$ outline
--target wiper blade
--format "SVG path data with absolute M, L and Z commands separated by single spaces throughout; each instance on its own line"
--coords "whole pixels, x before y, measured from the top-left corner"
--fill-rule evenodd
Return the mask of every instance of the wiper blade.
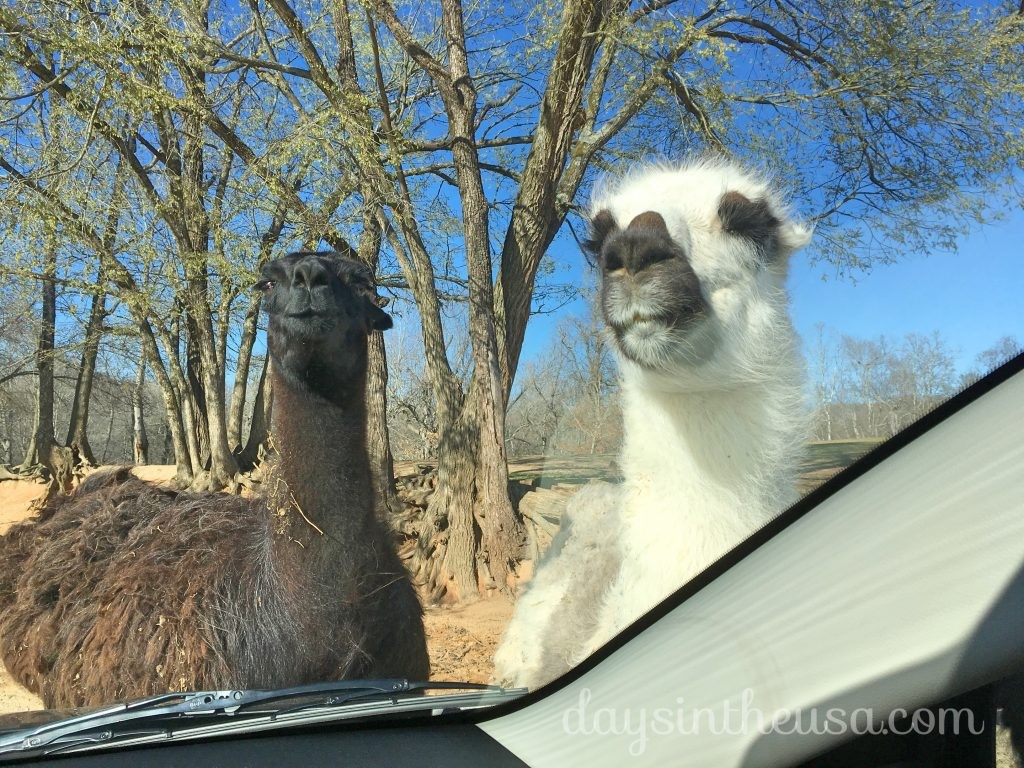
M 280 716 L 308 709 L 335 706 L 356 702 L 394 700 L 403 696 L 418 696 L 433 690 L 468 690 L 502 692 L 506 690 L 498 686 L 469 682 L 425 681 L 413 682 L 402 679 L 373 681 L 353 681 L 362 684 L 352 688 L 340 688 L 336 685 L 322 684 L 262 692 L 266 695 L 240 705 L 240 709 L 283 699 L 292 700 L 297 698 L 318 697 L 313 701 L 274 710 L 271 717 L 275 719 Z
M 305 709 L 330 707 L 353 703 L 395 701 L 437 690 L 513 693 L 506 689 L 481 683 L 413 681 L 405 679 L 377 679 L 324 682 L 272 690 L 225 690 L 164 694 L 103 708 L 86 714 L 0 736 L 0 754 L 56 751 L 91 743 L 109 742 L 124 735 L 139 734 L 138 726 L 159 721 L 180 721 L 184 719 L 259 716 L 268 716 L 272 719 Z M 308 702 L 283 708 L 268 707 L 272 702 L 293 701 L 297 699 L 314 699 Z M 162 729 L 147 728 L 145 732 L 160 734 Z M 421 696 L 426 704 L 439 697 Z

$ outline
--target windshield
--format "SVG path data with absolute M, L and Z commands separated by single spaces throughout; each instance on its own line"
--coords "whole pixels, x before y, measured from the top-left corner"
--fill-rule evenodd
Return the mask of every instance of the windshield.
M 43 0 L 0 8 L 0 562 L 0 712 L 101 707 L 172 692 L 259 691 L 359 679 L 477 683 L 533 690 L 559 678 L 809 491 L 1021 349 L 1021 14 L 1014 4 L 688 3 L 365 3 L 83 3 Z

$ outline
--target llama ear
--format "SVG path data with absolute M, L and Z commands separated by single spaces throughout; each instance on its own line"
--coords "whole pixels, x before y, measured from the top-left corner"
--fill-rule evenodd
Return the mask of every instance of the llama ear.
M 365 309 L 368 331 L 390 329 L 393 325 L 392 317 L 381 309 L 389 303 L 390 299 L 377 295 L 373 272 L 368 266 L 360 262 L 338 256 L 336 260 L 338 276 L 349 285 L 356 295 L 362 297 L 365 303 Z
M 794 223 L 787 222 L 780 228 L 779 235 L 781 245 L 791 252 L 795 251 L 805 246 L 810 242 L 813 232 L 813 227 L 809 227 Z
M 366 304 L 366 314 L 369 330 L 389 330 L 393 325 L 393 318 L 382 309 L 390 302 L 390 298 L 377 295 L 375 288 L 371 284 L 358 286 L 357 290 L 362 296 Z
M 386 312 L 381 309 L 390 302 L 390 298 L 377 295 L 374 288 L 370 287 L 361 291 L 366 302 L 366 313 L 369 329 L 382 331 L 390 329 L 393 325 L 393 318 Z
M 630 223 L 627 228 L 629 230 L 643 230 L 652 231 L 669 238 L 667 226 L 663 217 L 660 213 L 653 211 L 647 211 L 635 217 Z
M 750 200 L 739 192 L 731 191 L 723 195 L 719 203 L 718 216 L 726 232 L 751 239 L 762 244 L 778 232 L 780 222 L 771 211 L 766 201 L 762 199 Z
M 369 326 L 371 330 L 375 330 L 382 331 L 390 329 L 393 325 L 393 320 L 391 316 L 385 312 L 375 303 L 370 301 L 367 314 L 369 322 Z M 385 303 L 388 300 L 384 299 Z
M 590 237 L 582 242 L 582 247 L 589 258 L 597 257 L 609 235 L 616 231 L 618 227 L 610 211 L 603 209 L 590 219 L 589 223 L 590 229 Z

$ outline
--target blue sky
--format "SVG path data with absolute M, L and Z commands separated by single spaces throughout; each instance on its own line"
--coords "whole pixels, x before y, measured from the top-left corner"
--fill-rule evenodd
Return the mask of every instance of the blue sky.
M 877 266 L 854 281 L 837 278 L 827 264 L 809 265 L 811 251 L 796 255 L 789 283 L 794 323 L 799 333 L 808 343 L 814 339 L 816 323 L 822 322 L 836 332 L 864 338 L 882 335 L 901 337 L 908 332 L 929 333 L 938 329 L 956 355 L 958 371 L 970 370 L 977 354 L 1008 334 L 1024 342 L 1024 210 L 1016 209 L 1003 221 L 991 224 L 963 238 L 956 253 L 936 252 L 929 255 L 912 254 L 895 264 Z
M 911 332 L 926 334 L 939 330 L 955 357 L 959 373 L 973 368 L 976 355 L 1009 334 L 1024 343 L 1024 210 L 1017 208 L 1002 221 L 987 225 L 962 238 L 956 253 L 909 254 L 897 263 L 878 266 L 849 278 L 838 277 L 834 268 L 823 262 L 812 266 L 813 244 L 794 257 L 789 282 L 794 326 L 806 342 L 813 343 L 818 323 L 824 323 L 830 332 L 871 339 L 883 334 L 898 339 Z M 582 302 L 576 302 L 559 313 L 531 318 L 524 347 L 524 361 L 543 352 L 560 316 L 566 312 L 584 312 Z M 576 281 L 589 269 L 574 242 L 562 234 L 552 246 L 552 257 L 560 264 L 557 280 Z

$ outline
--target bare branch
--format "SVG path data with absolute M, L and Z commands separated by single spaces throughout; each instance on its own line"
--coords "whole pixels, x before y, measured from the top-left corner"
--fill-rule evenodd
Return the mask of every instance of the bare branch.
M 427 72 L 436 83 L 451 86 L 451 77 L 447 69 L 413 38 L 412 34 L 401 22 L 398 18 L 394 8 L 388 0 L 370 0 L 367 4 L 384 23 L 395 39 L 409 55 L 423 70 Z
M 454 141 L 450 135 L 440 140 L 413 140 L 405 143 L 404 148 L 409 152 L 433 152 L 453 148 Z M 478 149 L 493 148 L 507 146 L 523 145 L 532 143 L 534 137 L 530 135 L 519 135 L 521 136 L 501 137 L 474 141 L 474 146 Z
M 404 170 L 405 177 L 410 177 L 433 174 L 451 184 L 455 185 L 454 179 L 446 174 L 440 173 L 444 170 L 454 168 L 454 162 L 441 162 L 423 166 L 418 166 Z M 480 168 L 489 172 L 506 177 L 518 183 L 521 179 L 521 174 L 508 168 L 491 163 L 479 162 Z
M 678 102 L 697 120 L 698 128 L 707 143 L 716 150 L 720 152 L 727 152 L 726 146 L 712 125 L 710 119 L 704 110 L 696 103 L 690 90 L 682 78 L 670 69 L 666 74 L 667 81 Z

